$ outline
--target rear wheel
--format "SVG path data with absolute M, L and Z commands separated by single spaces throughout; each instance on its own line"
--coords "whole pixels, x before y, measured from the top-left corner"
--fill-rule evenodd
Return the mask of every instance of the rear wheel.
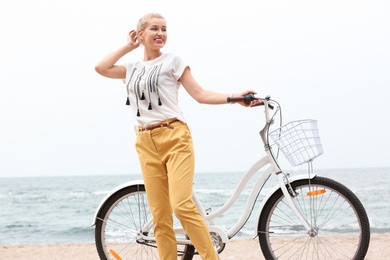
M 362 204 L 355 194 L 345 186 L 331 179 L 320 177 L 316 177 L 312 179 L 300 180 L 291 183 L 292 188 L 297 194 L 296 201 L 311 226 L 311 231 L 307 231 L 289 207 L 281 189 L 274 193 L 267 202 L 260 216 L 258 228 L 259 240 L 262 251 L 266 259 L 364 259 L 368 249 L 370 238 L 370 229 L 368 217 Z
M 95 242 L 100 259 L 104 260 L 119 259 L 159 259 L 156 244 L 153 240 L 142 239 L 147 235 L 153 235 L 153 225 L 141 234 L 141 230 L 152 218 L 147 199 L 144 185 L 134 185 L 136 186 L 127 187 L 113 194 L 106 202 L 103 206 L 96 219 L 95 236 Z M 178 258 L 181 259 L 191 260 L 193 257 L 194 247 L 191 245 L 178 245 Z M 179 225 L 179 221 L 175 220 L 175 225 Z

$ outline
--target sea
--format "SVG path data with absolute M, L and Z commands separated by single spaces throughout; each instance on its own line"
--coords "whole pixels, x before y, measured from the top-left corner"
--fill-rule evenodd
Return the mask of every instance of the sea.
M 141 175 L 136 174 L 130 175 L 73 176 L 53 177 L 30 177 L 0 178 L 0 244 L 47 244 L 70 243 L 94 243 L 94 236 L 93 215 L 104 196 L 117 186 L 131 180 L 141 179 Z M 335 179 L 350 188 L 361 200 L 369 217 L 372 233 L 390 233 L 390 168 L 368 168 L 366 169 L 331 169 L 314 171 L 318 175 Z M 245 172 L 211 172 L 209 173 L 195 173 L 194 189 L 202 203 L 203 207 L 215 210 L 226 202 L 232 194 Z M 239 218 L 242 213 L 254 179 L 251 179 L 233 207 L 214 222 L 225 230 L 231 227 Z M 256 215 L 257 211 L 255 206 L 254 211 L 246 224 L 234 238 L 253 238 L 255 233 Z M 272 176 L 260 194 L 258 202 L 268 193 L 277 182 Z M 303 173 L 294 170 L 291 175 Z

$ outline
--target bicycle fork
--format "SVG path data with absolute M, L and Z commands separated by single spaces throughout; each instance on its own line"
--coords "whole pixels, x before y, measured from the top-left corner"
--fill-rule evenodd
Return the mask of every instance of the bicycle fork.
M 280 172 L 277 176 L 278 182 L 285 197 L 287 201 L 289 206 L 294 213 L 305 228 L 308 234 L 312 237 L 316 236 L 317 235 L 317 231 L 312 228 L 304 213 L 302 211 L 295 198 L 296 198 L 297 194 L 296 193 L 292 188 L 291 186 L 288 178 L 284 173 Z

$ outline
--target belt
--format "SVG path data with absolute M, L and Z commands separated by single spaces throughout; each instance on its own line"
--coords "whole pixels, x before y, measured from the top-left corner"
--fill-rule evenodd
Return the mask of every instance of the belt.
M 142 132 L 143 131 L 149 131 L 158 128 L 163 127 L 167 127 L 171 129 L 175 128 L 171 125 L 171 124 L 180 120 L 177 119 L 173 119 L 173 120 L 166 122 L 166 121 L 159 123 L 151 125 L 146 126 L 142 126 L 137 129 Z

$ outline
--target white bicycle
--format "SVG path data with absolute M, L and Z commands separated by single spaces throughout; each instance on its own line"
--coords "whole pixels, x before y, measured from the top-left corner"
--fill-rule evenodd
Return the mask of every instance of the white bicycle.
M 259 132 L 265 148 L 265 156 L 255 162 L 243 176 L 236 189 L 224 205 L 212 212 L 204 209 L 196 194 L 193 194 L 193 200 L 208 225 L 211 236 L 217 251 L 221 253 L 231 238 L 235 236 L 246 223 L 253 211 L 260 192 L 272 174 L 276 174 L 277 182 L 274 188 L 261 200 L 256 218 L 255 233 L 258 238 L 263 255 L 267 259 L 364 259 L 368 249 L 370 240 L 370 225 L 365 209 L 356 195 L 345 186 L 334 180 L 318 176 L 313 173 L 312 160 L 323 153 L 316 120 L 303 120 L 291 122 L 272 131 L 270 129 L 277 114 L 281 117 L 280 105 L 269 97 L 258 98 L 251 94 L 245 96 L 232 98 L 232 102 L 261 100 L 265 111 L 265 127 Z M 122 184 L 110 192 L 102 201 L 96 211 L 93 221 L 95 228 L 95 240 L 98 253 L 101 259 L 158 259 L 157 247 L 153 233 L 153 221 L 148 204 L 143 181 L 139 180 Z M 241 216 L 233 226 L 225 230 L 214 223 L 215 219 L 228 211 L 245 188 L 251 178 L 261 170 L 264 171 L 255 181 Z M 175 223 L 178 258 L 187 260 L 198 254 L 177 219 Z M 282 171 L 277 160 L 279 149 L 294 167 L 308 162 L 308 174 L 292 176 Z

